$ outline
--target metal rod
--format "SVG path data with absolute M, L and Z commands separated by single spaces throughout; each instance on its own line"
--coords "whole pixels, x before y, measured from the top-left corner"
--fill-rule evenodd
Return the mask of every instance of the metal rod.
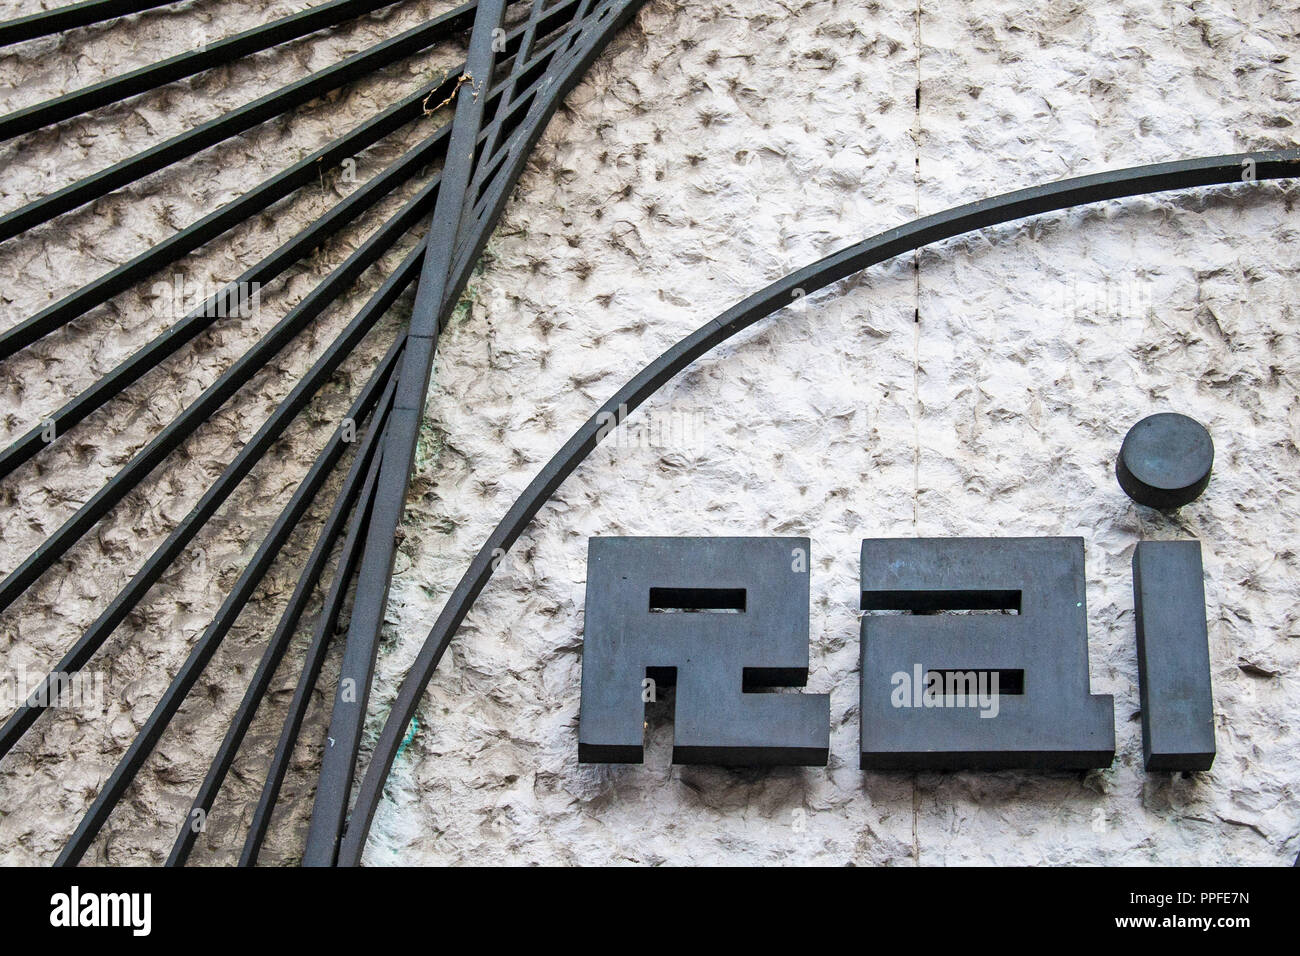
M 39 689 L 0 727 L 0 758 L 7 754 L 46 708 L 31 701 L 48 699 L 48 687 L 83 667 L 155 583 L 325 383 L 415 278 L 423 250 L 423 243 L 388 278 L 279 405 L 195 505 L 42 682 Z
M 22 109 L 0 117 L 0 141 L 7 140 L 215 67 L 224 65 L 242 57 L 363 15 L 381 7 L 392 5 L 397 0 L 332 0 L 325 3 L 133 71 Z
M 388 417 L 382 423 L 374 422 L 367 438 L 378 450 L 366 471 L 365 483 L 337 564 L 331 587 L 326 597 L 308 648 L 292 700 L 289 705 L 239 860 L 239 866 L 251 866 L 255 864 L 271 820 L 298 739 L 302 724 L 332 639 L 336 632 L 349 586 L 355 575 L 373 508 L 382 454 L 382 438 Z
M 161 736 L 260 582 L 329 476 L 347 444 L 340 426 L 270 530 L 213 621 L 196 644 L 160 699 L 131 746 L 120 761 L 56 861 L 56 866 L 72 866 L 80 860 Z M 379 384 L 385 382 L 386 392 L 396 386 L 391 374 L 397 366 L 397 361 L 374 375 L 363 394 L 369 405 Z
M 176 0 L 88 0 L 17 18 L 0 23 L 0 47 L 96 23 L 171 4 Z
M 499 164 L 487 189 L 482 192 L 472 213 L 474 228 L 465 230 L 453 275 L 455 280 L 449 289 L 449 299 L 454 302 L 462 294 L 473 265 L 488 240 L 491 225 L 499 218 L 534 145 L 561 102 L 603 49 L 609 39 L 631 16 L 644 0 L 621 0 L 613 4 L 608 4 L 589 16 L 586 23 L 557 43 L 560 47 L 566 43 L 572 48 L 548 71 L 546 96 L 537 97 L 531 87 L 518 99 L 527 104 L 525 117 L 516 126 L 503 148 L 483 165 L 490 167 Z M 514 110 L 505 110 L 494 124 L 513 121 Z M 597 30 L 586 43 L 576 43 L 589 30 Z M 479 187 L 471 186 L 471 193 L 477 192 Z
M 457 145 L 460 130 L 473 126 L 459 141 L 477 142 L 482 122 L 483 103 L 460 101 L 444 174 L 445 189 L 429 231 L 429 248 L 414 305 L 398 398 L 386 439 L 378 496 L 359 577 L 358 599 L 351 618 L 344 675 L 353 682 L 355 701 L 336 699 L 329 736 L 332 745 L 323 755 L 320 779 L 304 861 L 305 865 L 334 865 L 344 825 L 382 621 L 385 612 L 395 550 L 395 535 L 402 513 L 436 342 L 446 313 L 463 291 L 473 259 L 484 243 L 492 220 L 474 215 L 468 195 L 476 151 Z M 576 27 L 571 36 L 591 27 L 577 51 L 551 62 L 528 111 L 529 124 L 510 138 L 512 145 L 532 144 L 562 99 L 603 46 L 640 5 L 641 0 L 613 0 Z M 527 155 L 522 148 L 506 177 L 499 177 L 501 206 Z M 510 111 L 504 101 L 498 109 L 498 122 Z M 459 202 L 453 198 L 452 183 L 460 183 Z M 463 164 L 453 172 L 453 163 Z
M 432 351 L 440 307 L 460 223 L 482 123 L 496 55 L 495 46 L 506 5 L 505 0 L 480 0 L 467 57 L 468 92 L 458 95 L 442 185 L 428 233 L 428 246 L 422 265 L 394 410 L 386 437 L 375 506 L 360 568 L 357 591 L 303 860 L 304 865 L 332 866 L 344 823 L 368 697 L 378 633 L 386 603 L 396 528 L 412 458 L 406 437 L 418 431 L 419 406 L 412 401 L 418 388 L 421 400 L 429 375 L 421 366 Z M 417 377 L 409 384 L 406 375 Z
M 308 254 L 341 228 L 354 224 L 357 218 L 443 153 L 447 138 L 444 128 L 440 130 L 332 208 L 315 222 L 226 286 L 112 370 L 22 436 L 0 455 L 0 477 L 4 477 L 51 443 L 45 429 L 52 431 L 55 440 L 122 392 L 224 316 L 222 305 L 247 295 L 249 290 L 268 282 Z
M 542 3 L 535 0 L 533 14 L 525 24 L 525 33 L 521 40 L 521 50 L 527 51 L 523 57 L 516 57 L 505 82 L 501 84 L 503 92 L 492 112 L 495 117 L 479 147 L 479 157 L 495 157 L 498 143 L 507 118 L 519 99 L 516 95 L 519 80 L 543 58 L 533 54 L 534 45 L 538 36 L 545 36 L 549 30 L 538 10 Z M 477 187 L 488 173 L 491 163 L 479 162 L 476 166 L 469 194 L 473 197 L 477 196 Z M 581 23 L 595 0 L 581 0 L 575 11 L 574 20 Z M 543 56 L 559 50 L 566 37 L 561 37 L 543 51 Z M 572 30 L 566 36 L 573 35 L 577 30 Z
M 363 151 L 381 139 L 422 115 L 421 108 L 426 99 L 444 97 L 454 88 L 456 71 L 446 79 L 425 85 L 401 101 L 234 200 L 125 263 L 0 334 L 0 360 L 74 320 L 128 288 L 236 226 L 250 220 L 297 189 L 319 179 L 323 171 Z
M 507 551 L 560 484 L 593 451 L 613 420 L 619 422 L 673 377 L 715 346 L 807 294 L 890 258 L 975 230 L 1073 206 L 1162 191 L 1242 182 L 1248 169 L 1254 173 L 1249 182 L 1300 176 L 1300 150 L 1283 150 L 1202 158 L 1119 170 L 1033 187 L 953 208 L 889 230 L 791 273 L 736 305 L 671 347 L 621 388 L 566 443 L 529 484 L 490 535 L 448 599 L 402 683 L 373 752 L 337 857 L 340 865 L 359 865 L 369 830 L 396 753 L 423 694 L 448 644 L 492 575 L 499 555 Z
M 516 80 L 526 67 L 526 58 L 531 56 L 539 23 L 538 9 L 543 5 L 541 0 L 533 0 L 533 10 L 524 25 L 524 32 L 521 42 L 522 57 L 516 58 L 505 81 L 503 94 L 497 102 L 496 110 L 487 109 L 484 115 L 496 115 L 498 119 L 501 112 L 514 100 Z M 478 146 L 478 155 L 486 157 L 494 154 L 501 126 L 496 122 Z M 592 1 L 583 0 L 580 9 Z M 582 15 L 580 11 L 578 15 L 579 20 Z
M 391 408 L 392 389 L 388 389 L 374 411 L 369 429 L 360 443 L 352 464 L 276 628 L 265 649 L 263 655 L 183 824 L 167 861 L 167 867 L 185 864 L 201 829 L 194 824 L 206 820 L 222 784 L 290 643 L 353 507 L 369 509 L 369 498 L 363 495 L 364 476 L 369 472 L 379 446 L 379 436 Z M 404 333 L 398 338 L 380 364 L 377 373 L 388 379 L 397 365 L 405 339 Z M 328 603 L 321 610 L 321 619 L 325 620 L 331 614 Z
M 404 233 L 425 217 L 436 201 L 440 183 L 436 179 L 422 189 L 339 266 L 196 399 L 188 408 L 162 431 L 52 535 L 0 583 L 0 611 L 9 606 L 66 551 L 249 380 L 300 331 L 336 300 L 368 267 L 376 262 Z
M 11 238 L 64 212 L 69 211 L 213 145 L 245 131 L 296 106 L 400 60 L 460 31 L 472 15 L 475 5 L 471 2 L 252 102 L 238 108 L 16 210 L 0 217 L 0 241 Z

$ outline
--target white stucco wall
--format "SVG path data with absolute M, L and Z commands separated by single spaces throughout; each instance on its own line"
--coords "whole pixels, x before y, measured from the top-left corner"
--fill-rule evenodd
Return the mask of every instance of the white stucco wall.
M 881 266 L 811 296 L 728 343 L 668 385 L 631 420 L 669 424 L 658 447 L 602 447 L 562 485 L 485 590 L 432 682 L 373 829 L 366 863 L 1290 863 L 1300 848 L 1297 538 L 1297 252 L 1296 185 L 1252 184 L 1109 203 L 982 232 Z M 1142 3 L 1035 9 L 1007 2 L 648 2 L 551 122 L 469 288 L 470 307 L 443 337 L 408 507 L 370 721 L 371 734 L 445 598 L 486 535 L 532 476 L 609 394 L 671 343 L 763 284 L 862 237 L 957 203 L 1065 176 L 1189 156 L 1295 146 L 1300 4 Z M 857 769 L 858 549 L 863 536 L 1078 534 L 1086 540 L 1092 691 L 1115 695 L 1117 754 L 1112 769 L 1090 773 L 865 774 Z M 799 534 L 813 539 L 810 691 L 831 694 L 831 759 L 828 768 L 741 771 L 669 765 L 671 722 L 653 716 L 644 767 L 579 767 L 576 746 L 587 538 L 599 534 Z M 108 654 L 108 715 L 47 720 L 0 769 L 0 855 L 15 862 L 51 859 L 197 636 L 303 470 L 360 373 L 352 371 L 278 461 L 268 463 L 199 544 L 208 573 L 169 577 Z M 1137 540 L 1188 535 L 1203 540 L 1219 754 L 1213 772 L 1187 777 L 1143 773 L 1129 563 Z M 134 504 L 2 620 L 5 666 L 47 664 L 95 615 L 109 582 L 121 584 L 288 387 L 289 376 L 266 375 L 254 399 L 217 423 Z M 203 198 L 179 175 L 149 191 L 148 204 L 115 200 L 0 250 L 13 281 L 0 302 L 16 322 L 39 306 L 56 276 L 62 291 L 108 267 L 82 250 L 135 250 L 283 164 L 285 150 L 313 148 L 330 134 L 323 119 L 195 164 Z M 287 561 L 209 670 L 96 853 L 113 862 L 156 862 L 166 850 L 293 582 Z M 234 333 L 217 337 L 148 388 L 147 413 L 124 427 L 123 405 L 58 467 L 29 467 L 7 483 L 1 555 L 8 570 L 245 345 Z M 1204 498 L 1172 518 L 1134 506 L 1113 481 L 1113 457 L 1132 422 L 1168 408 L 1205 422 L 1217 444 L 1216 475 Z M 12 435 L 140 342 L 148 297 L 122 297 L 107 337 L 92 322 L 0 368 L 4 423 Z M 264 714 L 196 860 L 227 863 L 236 852 L 279 720 Z M 140 141 L 119 133 L 139 110 L 92 123 L 96 146 L 42 139 L 0 154 L 25 170 L 49 153 L 69 180 Z M 226 279 L 334 200 L 323 190 L 192 261 Z M 315 776 L 305 746 L 267 860 L 291 862 L 300 846 Z M 137 62 L 106 51 L 39 89 L 59 91 Z M 274 53 L 248 74 L 248 90 L 275 87 L 300 70 L 299 60 Z M 332 312 L 313 345 L 283 362 L 301 371 L 378 280 Z M 328 266 L 301 269 L 260 322 L 272 323 Z M 2 210 L 45 191 L 6 171 Z M 385 37 L 438 5 L 414 3 L 372 28 Z M 409 88 L 428 60 L 373 87 L 372 100 Z M 32 58 L 0 58 L 0 76 L 29 76 Z M 199 89 L 173 95 L 192 112 L 212 97 Z M 284 669 L 273 704 L 283 709 L 295 675 Z M 9 93 L 6 109 L 39 99 L 24 85 Z M 317 742 L 328 714 L 318 706 L 306 731 Z M 190 123 L 159 106 L 160 122 Z

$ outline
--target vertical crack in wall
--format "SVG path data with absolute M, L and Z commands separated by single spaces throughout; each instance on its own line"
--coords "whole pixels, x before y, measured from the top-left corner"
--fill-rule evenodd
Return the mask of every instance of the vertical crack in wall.
M 919 396 L 921 327 L 919 307 L 920 301 L 920 272 L 919 265 L 920 249 L 913 251 L 914 305 L 913 341 L 913 412 L 912 416 L 914 449 L 913 470 L 913 511 L 912 522 L 914 536 L 919 532 L 919 491 L 921 450 L 920 443 L 920 423 L 921 405 Z M 914 148 L 914 217 L 921 216 L 921 184 L 920 161 L 921 119 L 921 61 L 922 53 L 921 20 L 922 15 L 921 0 L 917 0 L 915 12 L 915 84 L 914 117 L 911 136 Z M 919 819 L 921 800 L 918 774 L 913 774 L 913 853 L 915 865 L 920 865 Z
M 920 410 L 919 390 L 920 338 L 920 273 L 919 266 L 920 250 L 914 250 L 913 255 L 914 301 L 913 350 L 913 431 L 914 451 L 913 474 L 913 532 L 919 527 L 919 484 L 920 462 L 919 420 Z M 914 117 L 911 134 L 914 150 L 913 184 L 914 188 L 914 218 L 921 215 L 921 183 L 920 160 L 921 118 L 921 18 L 922 14 L 920 0 L 918 0 L 914 15 L 915 77 Z

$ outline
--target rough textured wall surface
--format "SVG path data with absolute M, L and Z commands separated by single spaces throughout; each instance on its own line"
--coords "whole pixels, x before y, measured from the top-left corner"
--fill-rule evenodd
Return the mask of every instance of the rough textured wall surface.
M 1103 204 L 990 230 L 892 261 L 804 299 L 723 346 L 667 386 L 567 480 L 496 572 L 433 679 L 372 831 L 366 863 L 1290 863 L 1300 849 L 1300 687 L 1296 339 L 1299 257 L 1294 184 L 1244 185 Z M 488 532 L 537 470 L 610 393 L 675 340 L 765 283 L 855 240 L 949 205 L 1061 177 L 1185 156 L 1296 146 L 1300 3 L 1140 3 L 1027 7 L 1004 0 L 919 2 L 649 1 L 549 124 L 440 350 L 411 491 L 372 707 L 371 738 L 438 609 Z M 1117 760 L 1101 773 L 862 773 L 857 769 L 858 549 L 862 536 L 1080 534 L 1087 556 L 1092 691 L 1115 695 Z M 799 534 L 813 539 L 810 691 L 831 694 L 831 765 L 761 772 L 671 766 L 669 711 L 653 709 L 644 767 L 578 766 L 576 748 L 587 537 L 598 534 Z M 198 568 L 166 579 L 106 652 L 107 713 L 47 718 L 0 767 L 0 856 L 12 863 L 52 859 L 253 549 L 240 543 L 270 524 L 377 347 L 339 376 L 338 392 L 205 531 Z M 1210 774 L 1143 774 L 1129 564 L 1137 540 L 1178 535 L 1203 540 L 1219 756 Z M 284 122 L 168 178 L 146 203 L 113 198 L 0 252 L 4 314 L 20 321 L 50 295 L 89 278 L 327 138 L 328 130 Z M 3 618 L 4 666 L 45 666 L 87 624 L 287 388 L 287 376 L 266 375 L 237 413 L 217 418 L 178 461 Z M 244 617 L 100 840 L 94 858 L 127 864 L 161 860 L 294 578 L 285 569 Z M 136 392 L 139 414 L 107 416 L 69 450 L 6 481 L 0 557 L 8 571 L 247 344 L 234 328 Z M 14 436 L 167 321 L 131 295 L 0 370 L 0 423 Z M 1143 415 L 1168 407 L 1204 421 L 1217 441 L 1216 475 L 1205 497 L 1172 518 L 1131 504 L 1111 473 L 1123 432 Z M 184 128 L 212 107 L 213 88 L 196 83 L 147 107 L 107 112 L 80 134 L 0 146 L 2 210 L 47 190 L 31 173 L 49 156 L 55 186 L 134 149 L 132 123 Z M 231 861 L 279 719 L 260 718 L 196 861 Z M 296 201 L 188 266 L 225 279 L 335 199 L 328 192 Z M 154 58 L 157 48 L 123 49 L 104 40 L 95 54 L 4 94 L 6 110 Z M 249 98 L 343 53 L 335 38 L 233 68 Z M 161 42 L 202 21 L 228 32 L 257 18 L 251 7 L 197 3 L 135 19 Z M 266 859 L 291 862 L 300 850 L 314 778 L 305 746 Z M 318 115 L 365 115 L 431 65 L 423 60 Z M 345 35 L 386 36 L 440 5 L 410 3 Z M 322 275 L 328 264 L 296 272 L 260 322 L 270 323 Z M 299 372 L 328 339 L 329 322 L 282 365 Z M 0 78 L 34 76 L 33 55 L 0 57 Z M 296 675 L 284 670 L 274 702 L 282 709 Z M 318 705 L 306 732 L 317 742 L 328 714 Z M 361 292 L 330 314 L 340 325 L 364 298 Z

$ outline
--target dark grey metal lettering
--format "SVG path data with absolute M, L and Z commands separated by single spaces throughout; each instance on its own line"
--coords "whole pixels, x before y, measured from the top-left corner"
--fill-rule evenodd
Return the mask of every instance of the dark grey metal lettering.
M 1201 771 L 1211 769 L 1216 753 L 1211 680 L 1200 542 L 1193 540 L 1174 541 L 1146 541 L 1138 544 L 1133 557 L 1133 583 L 1142 721 L 1144 765 L 1147 771 Z
M 579 744 L 580 762 L 642 762 L 646 687 L 676 683 L 673 762 L 689 764 L 825 766 L 829 747 L 829 695 L 760 693 L 759 688 L 805 685 L 808 675 L 809 571 L 810 544 L 807 538 L 745 538 L 597 537 L 589 545 Z
M 1091 768 L 1108 766 L 1114 758 L 1113 698 L 1090 694 L 1082 540 L 1077 538 L 945 539 L 867 539 L 861 548 L 862 609 L 913 611 L 912 615 L 864 615 L 861 626 L 861 767 L 875 769 Z M 934 615 L 943 610 L 1001 612 Z

